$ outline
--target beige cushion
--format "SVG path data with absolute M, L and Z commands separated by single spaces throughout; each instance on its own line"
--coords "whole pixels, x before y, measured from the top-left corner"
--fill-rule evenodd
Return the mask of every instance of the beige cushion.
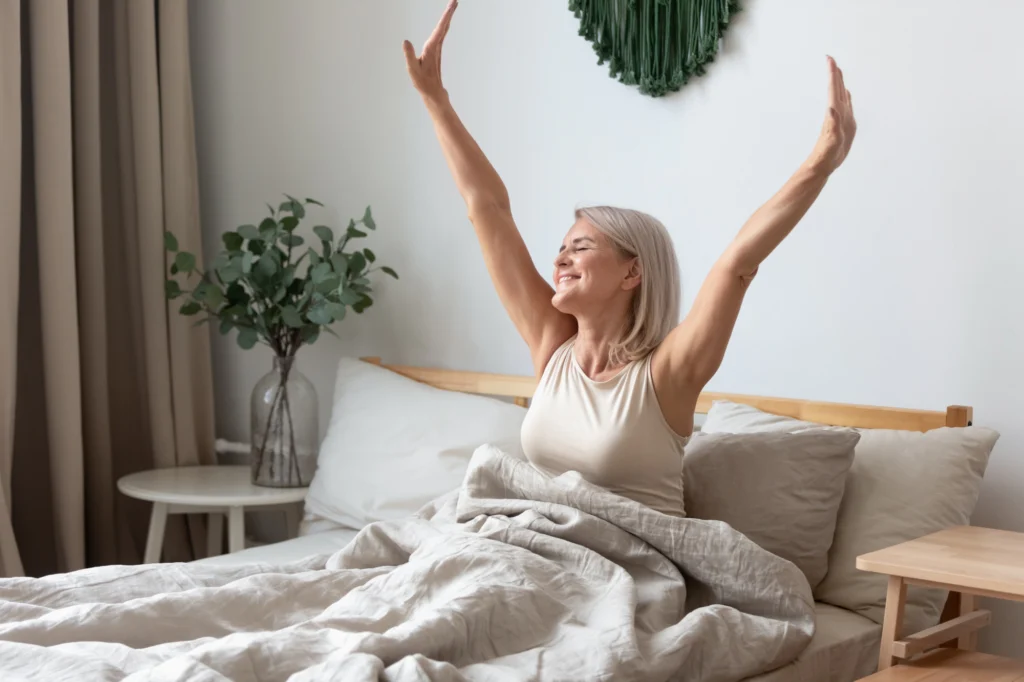
M 881 624 L 883 618 L 887 577 L 855 569 L 856 556 L 969 522 L 976 504 L 985 467 L 999 434 L 991 429 L 973 426 L 964 428 L 941 428 L 924 433 L 898 430 L 863 429 L 849 472 L 828 563 L 828 574 L 815 590 L 815 599 L 855 611 Z M 701 430 L 705 433 L 736 432 L 797 432 L 820 425 L 765 413 L 748 406 L 722 401 L 714 403 Z M 919 631 L 937 623 L 947 594 L 943 590 L 909 587 L 904 632 Z
M 684 456 L 684 475 L 688 515 L 697 518 L 725 521 L 765 549 L 792 562 L 804 573 L 812 587 L 818 585 L 825 576 L 846 476 L 854 456 L 854 448 L 860 436 L 856 431 L 833 431 L 817 429 L 799 433 L 729 434 L 696 433 L 688 443 Z

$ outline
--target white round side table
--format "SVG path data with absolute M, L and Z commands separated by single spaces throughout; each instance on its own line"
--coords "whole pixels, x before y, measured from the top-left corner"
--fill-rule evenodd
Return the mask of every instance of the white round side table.
M 211 556 L 221 553 L 223 538 L 223 518 L 228 516 L 228 546 L 231 553 L 244 549 L 244 514 L 246 509 L 251 510 L 282 506 L 287 519 L 289 537 L 293 537 L 297 532 L 300 514 L 299 504 L 304 501 L 308 488 L 272 488 L 253 485 L 249 466 L 209 466 L 178 467 L 145 471 L 123 476 L 117 481 L 118 489 L 129 497 L 153 502 L 152 510 L 144 558 L 145 563 L 159 562 L 163 545 L 167 514 L 209 513 L 209 526 L 206 555 Z

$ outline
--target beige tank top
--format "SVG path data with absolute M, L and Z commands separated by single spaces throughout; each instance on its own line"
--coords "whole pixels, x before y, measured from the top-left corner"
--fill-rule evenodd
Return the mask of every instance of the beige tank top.
M 522 426 L 523 453 L 534 466 L 552 476 L 575 470 L 587 481 L 664 513 L 676 516 L 684 516 L 682 457 L 688 438 L 676 434 L 666 422 L 655 394 L 651 373 L 651 356 L 628 365 L 612 379 L 597 382 L 586 375 L 574 357 L 575 336 L 555 352 L 545 368 Z

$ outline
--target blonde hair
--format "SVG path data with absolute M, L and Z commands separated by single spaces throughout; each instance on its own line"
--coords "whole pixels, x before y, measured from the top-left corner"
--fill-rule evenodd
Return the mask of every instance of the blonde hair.
M 680 279 L 678 263 L 671 237 L 663 224 L 651 215 L 635 210 L 604 206 L 579 207 L 575 213 L 577 219 L 583 218 L 608 238 L 625 256 L 637 258 L 641 274 L 639 290 L 633 297 L 630 318 L 621 340 L 612 347 L 610 360 L 615 363 L 624 363 L 642 359 L 652 352 L 679 322 L 680 312 Z

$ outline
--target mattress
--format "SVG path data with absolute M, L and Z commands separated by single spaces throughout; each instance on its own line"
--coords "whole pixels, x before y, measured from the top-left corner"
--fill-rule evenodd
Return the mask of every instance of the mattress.
M 753 682 L 851 682 L 874 673 L 877 669 L 881 630 L 881 625 L 859 614 L 841 608 L 818 602 L 815 607 L 817 621 L 815 634 L 807 647 L 795 661 L 774 671 L 749 679 Z
M 752 678 L 749 682 L 851 682 L 876 672 L 881 626 L 865 617 L 847 610 L 822 603 L 815 603 L 817 622 L 816 632 L 808 646 L 796 661 L 769 673 Z M 358 531 L 347 529 L 334 529 L 300 536 L 287 541 L 265 545 L 230 554 L 200 560 L 195 563 L 227 565 L 254 563 L 280 564 L 294 561 L 318 554 L 330 554 L 344 547 L 355 537 Z
M 331 554 L 345 547 L 356 535 L 358 531 L 349 529 L 335 529 L 327 531 L 300 536 L 290 540 L 254 547 L 238 552 L 211 557 L 199 560 L 193 563 L 220 565 L 233 565 L 253 563 L 263 563 L 282 564 L 319 554 Z

